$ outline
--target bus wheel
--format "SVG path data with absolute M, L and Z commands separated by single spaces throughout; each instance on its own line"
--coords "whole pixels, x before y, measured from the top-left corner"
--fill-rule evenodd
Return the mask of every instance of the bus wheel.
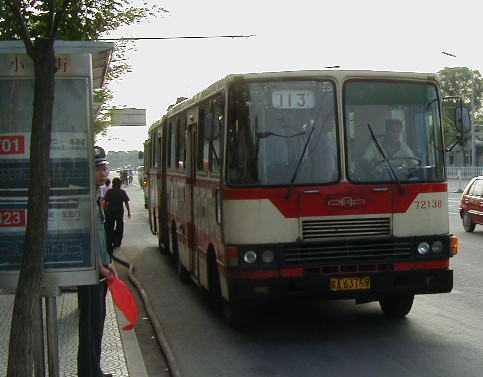
M 383 312 L 387 317 L 392 318 L 402 318 L 406 316 L 410 311 L 412 307 L 414 299 L 414 294 L 401 294 L 399 295 L 393 295 L 384 297 L 379 300 L 380 305 Z
M 466 232 L 473 232 L 475 228 L 475 224 L 473 223 L 471 219 L 471 215 L 467 212 L 466 211 L 463 215 L 463 220 L 462 218 L 463 223 L 463 227 Z
M 208 298 L 210 306 L 217 311 L 222 308 L 221 307 L 222 300 L 221 291 L 220 279 L 215 256 L 214 251 L 210 251 L 208 255 Z

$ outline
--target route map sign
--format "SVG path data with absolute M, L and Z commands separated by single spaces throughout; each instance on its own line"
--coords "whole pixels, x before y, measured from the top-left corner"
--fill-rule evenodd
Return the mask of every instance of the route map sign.
M 91 128 L 92 110 L 92 92 L 95 82 L 95 57 L 102 58 L 111 51 L 111 44 L 90 42 L 56 42 L 57 66 L 50 161 L 50 181 L 47 248 L 44 260 L 44 280 L 46 286 L 59 286 L 94 284 L 98 278 L 96 256 L 94 246 L 97 242 L 95 229 L 96 203 L 93 156 L 93 137 Z M 0 287 L 14 287 L 18 278 L 18 272 L 23 254 L 27 219 L 28 188 L 30 184 L 30 141 L 33 105 L 34 82 L 32 61 L 22 50 L 22 45 L 11 42 L 0 42 Z M 105 73 L 109 59 L 105 61 Z

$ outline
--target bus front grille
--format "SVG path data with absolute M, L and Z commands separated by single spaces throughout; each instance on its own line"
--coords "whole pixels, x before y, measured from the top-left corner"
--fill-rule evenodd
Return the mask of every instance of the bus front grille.
M 390 218 L 387 217 L 383 218 L 369 218 L 347 219 L 325 219 L 303 220 L 302 227 L 303 240 L 308 241 L 312 241 L 334 239 L 352 237 L 374 237 L 389 236 L 391 233 L 391 223 Z
M 385 262 L 405 260 L 411 258 L 412 254 L 412 242 L 397 240 L 398 241 L 386 240 L 377 241 L 359 240 L 357 241 L 342 241 L 320 244 L 309 244 L 291 245 L 284 248 L 283 252 L 284 258 L 284 262 L 291 265 L 304 263 L 305 264 L 312 263 L 363 262 L 370 261 Z

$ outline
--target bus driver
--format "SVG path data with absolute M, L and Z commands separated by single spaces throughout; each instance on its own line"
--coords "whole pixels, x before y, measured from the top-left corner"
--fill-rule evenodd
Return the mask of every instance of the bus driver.
M 382 149 L 386 158 L 393 168 L 403 168 L 414 167 L 420 164 L 420 161 L 411 149 L 403 139 L 402 135 L 403 125 L 401 120 L 397 119 L 387 119 L 385 122 L 385 134 L 381 141 L 378 137 L 377 141 Z M 369 147 L 363 155 L 362 170 L 370 169 L 366 172 L 371 171 L 379 176 L 382 174 L 381 169 L 387 167 L 385 163 L 384 158 L 381 153 L 376 144 L 376 141 L 372 141 Z M 388 174 L 387 169 L 383 169 L 385 170 L 384 176 Z M 374 161 L 376 162 L 376 166 L 374 168 Z

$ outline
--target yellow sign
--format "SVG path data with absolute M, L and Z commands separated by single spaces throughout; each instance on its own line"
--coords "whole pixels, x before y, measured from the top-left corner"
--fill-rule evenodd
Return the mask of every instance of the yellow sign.
M 361 290 L 370 289 L 370 277 L 356 277 L 334 278 L 330 278 L 330 291 Z

